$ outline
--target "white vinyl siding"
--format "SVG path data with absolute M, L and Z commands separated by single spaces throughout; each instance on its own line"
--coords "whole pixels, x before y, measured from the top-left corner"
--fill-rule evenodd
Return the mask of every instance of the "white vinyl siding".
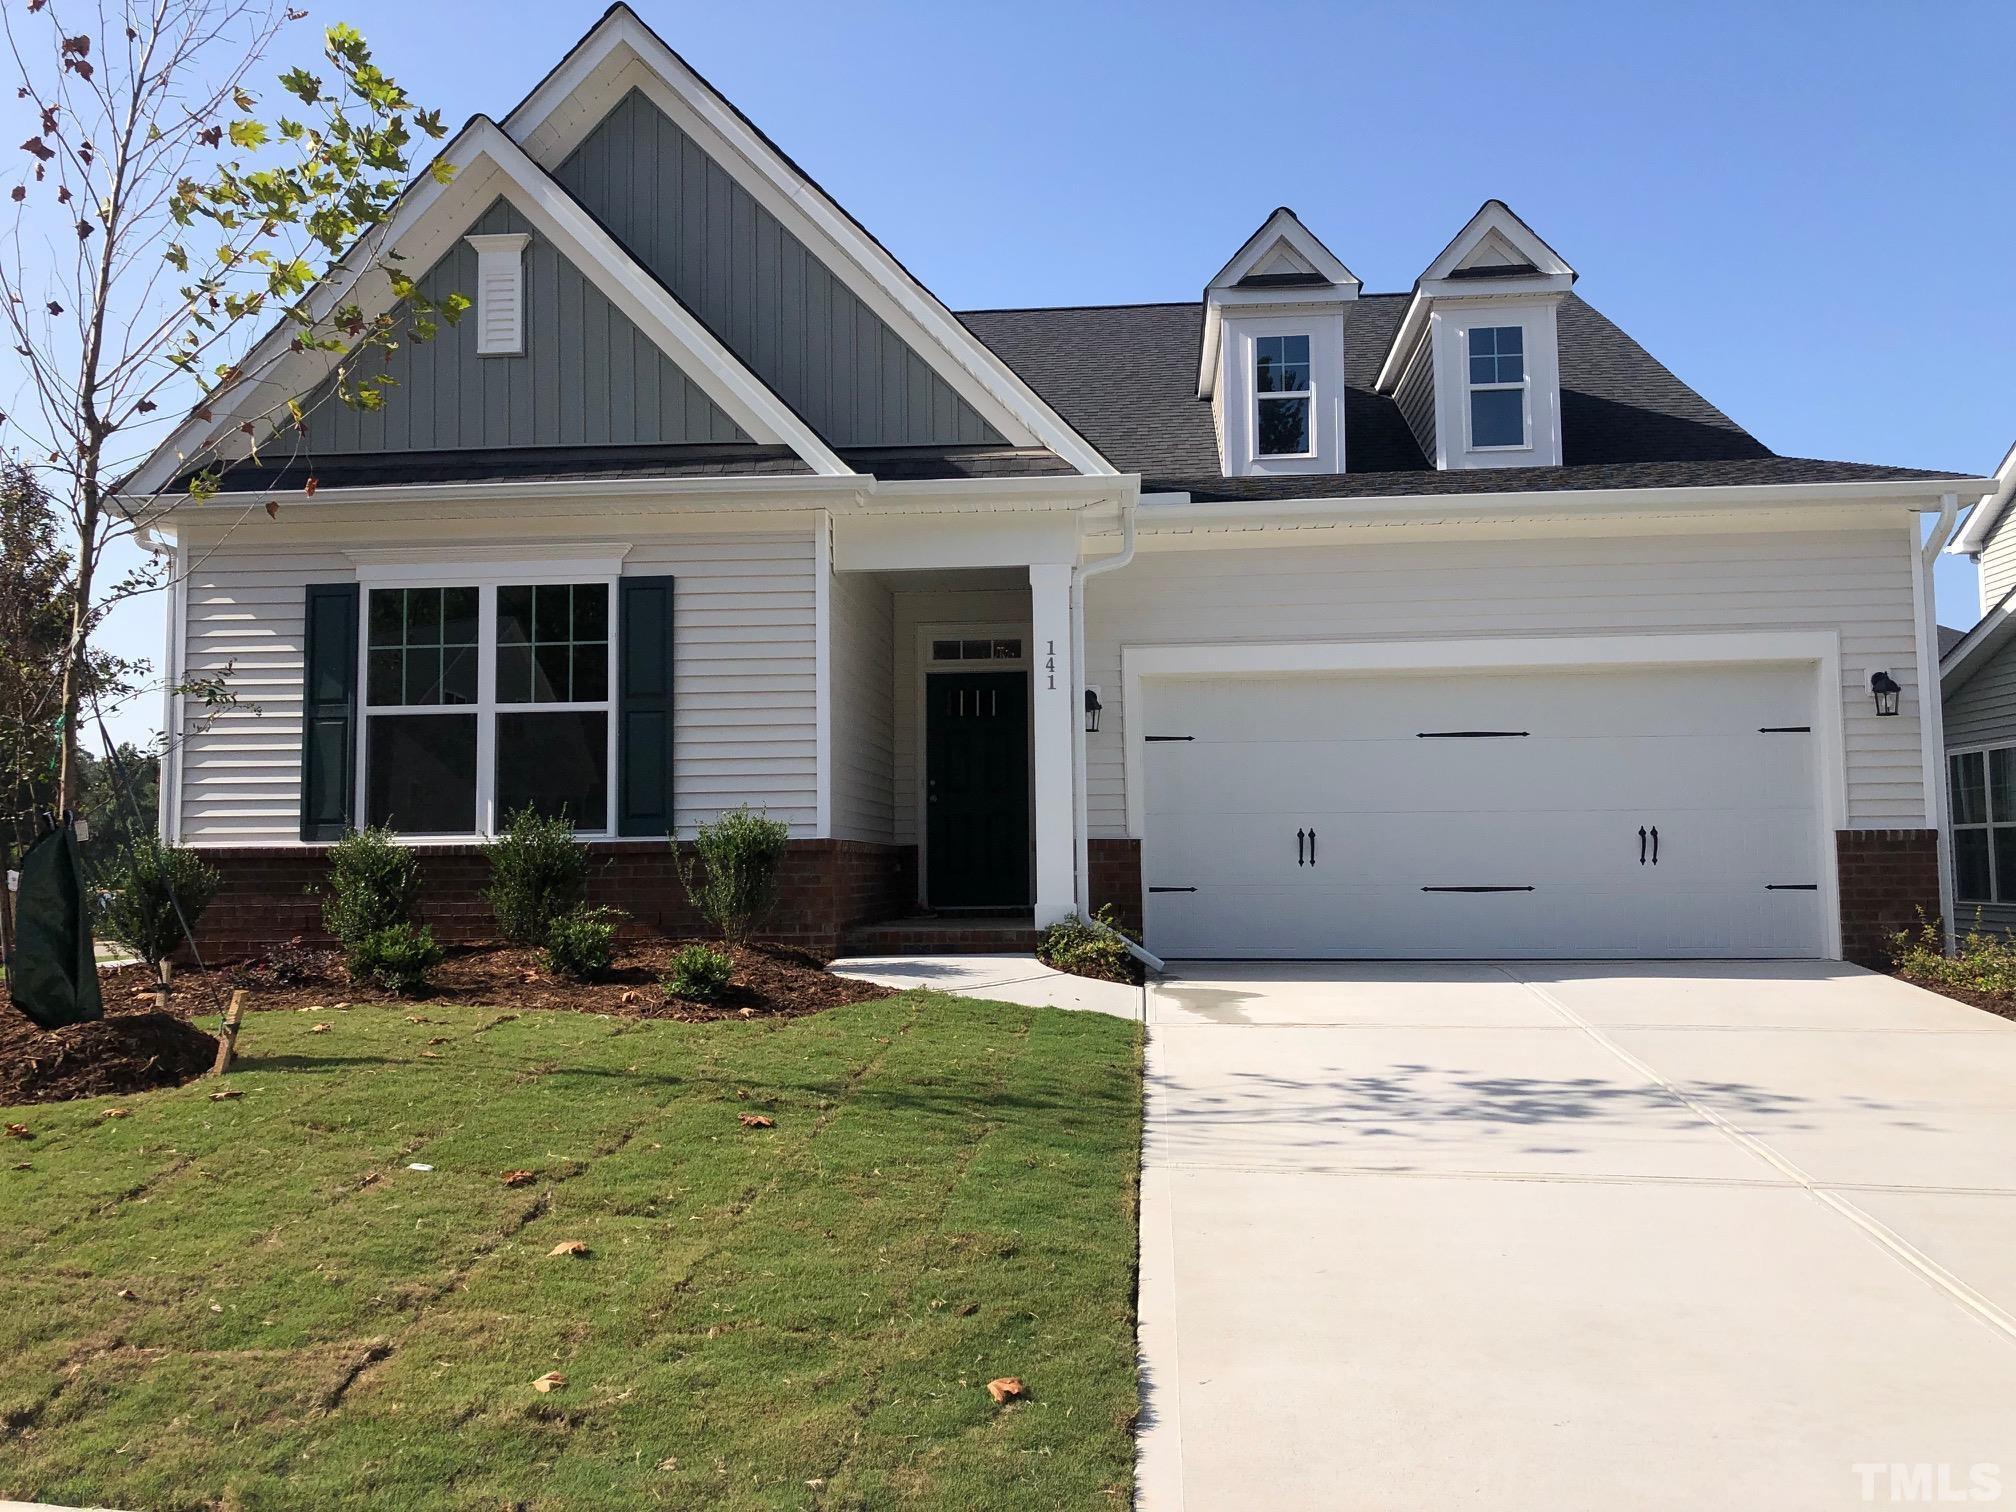
M 623 563 L 624 574 L 675 576 L 675 789 L 680 833 L 744 802 L 788 822 L 800 837 L 816 831 L 814 543 L 809 531 L 638 538 Z M 240 706 L 207 716 L 197 700 L 185 698 L 179 838 L 198 845 L 298 845 L 303 599 L 307 583 L 350 581 L 355 565 L 339 550 L 255 551 L 225 546 L 196 558 L 187 589 L 187 675 L 227 674 Z
M 1889 529 L 1806 534 L 1646 535 L 1269 547 L 1145 549 L 1132 565 L 1088 584 L 1087 682 L 1105 690 L 1101 731 L 1087 738 L 1090 834 L 1104 838 L 1126 835 L 1121 646 L 1313 640 L 1410 640 L 1521 636 L 1806 629 L 1835 630 L 1840 636 L 1848 824 L 1857 828 L 1925 826 L 1913 621 L 1913 535 Z M 1870 667 L 1888 667 L 1905 688 L 1901 717 L 1877 718 L 1866 686 Z
M 833 837 L 887 843 L 894 838 L 894 607 L 892 594 L 871 574 L 841 573 L 834 575 L 831 592 L 833 715 Z
M 1980 607 L 1984 614 L 2001 600 L 2016 584 L 2016 531 L 2005 518 L 1992 533 L 1978 560 L 1980 579 Z
M 1432 343 L 1423 339 L 1405 369 L 1394 395 L 1395 401 L 1429 464 L 1433 466 L 1437 453 L 1436 420 L 1436 402 Z

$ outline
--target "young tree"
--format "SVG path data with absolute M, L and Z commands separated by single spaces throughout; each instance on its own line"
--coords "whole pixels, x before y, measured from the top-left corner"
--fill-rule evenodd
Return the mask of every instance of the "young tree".
M 438 113 L 419 109 L 373 61 L 362 36 L 342 23 L 325 31 L 326 78 L 298 66 L 278 75 L 282 109 L 265 111 L 249 82 L 302 12 L 255 0 L 113 0 L 67 7 L 56 0 L 26 0 L 0 11 L 0 70 L 11 65 L 28 129 L 21 175 L 9 191 L 16 234 L 0 241 L 0 322 L 21 365 L 23 394 L 0 419 L 0 444 L 18 449 L 63 516 L 69 540 L 51 727 L 56 751 L 55 806 L 74 808 L 79 786 L 79 715 L 90 691 L 90 633 L 111 603 L 164 584 L 160 565 L 101 582 L 107 547 L 160 521 L 181 503 L 214 495 L 235 458 L 306 439 L 308 400 L 286 397 L 222 436 L 208 434 L 185 455 L 178 484 L 149 498 L 123 497 L 118 484 L 165 434 L 167 418 L 185 413 L 207 424 L 222 393 L 255 384 L 288 354 L 329 352 L 337 365 L 324 399 L 377 408 L 392 383 L 384 359 L 404 342 L 426 340 L 468 305 L 458 295 L 436 306 L 421 296 L 385 238 L 385 217 L 408 180 L 413 136 L 444 137 Z M 397 304 L 386 314 L 310 295 L 340 259 L 346 272 L 383 275 Z M 431 171 L 445 181 L 453 168 L 437 159 Z M 276 327 L 288 340 L 258 343 Z

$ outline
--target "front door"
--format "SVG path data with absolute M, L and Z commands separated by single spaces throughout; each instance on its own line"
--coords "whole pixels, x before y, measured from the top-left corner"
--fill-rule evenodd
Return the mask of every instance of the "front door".
M 934 908 L 1017 908 L 1029 905 L 1030 802 L 1026 671 L 933 673 L 927 676 L 926 776 L 927 893 Z

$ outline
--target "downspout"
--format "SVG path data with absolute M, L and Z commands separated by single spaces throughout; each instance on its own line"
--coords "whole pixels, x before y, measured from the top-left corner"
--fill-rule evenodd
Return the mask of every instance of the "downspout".
M 1070 590 L 1072 685 L 1074 692 L 1073 782 L 1076 906 L 1080 920 L 1097 926 L 1090 909 L 1089 856 L 1086 736 L 1083 714 L 1085 690 L 1085 584 L 1090 578 L 1127 567 L 1134 558 L 1137 539 L 1137 492 L 1131 489 L 1120 503 L 1123 534 L 1121 550 L 1112 557 L 1075 567 Z M 1126 940 L 1128 952 L 1154 972 L 1163 970 L 1163 961 L 1133 941 Z
M 1939 904 L 1946 945 L 1949 953 L 1957 939 L 1948 821 L 1948 803 L 1934 565 L 1957 523 L 1958 495 L 1950 492 L 1941 496 L 1939 517 L 1921 546 L 1921 558 L 1913 589 L 1920 615 L 1917 630 L 1919 653 L 1919 710 L 1923 764 L 1927 776 L 1926 805 L 1928 827 L 1934 830 L 1939 879 Z

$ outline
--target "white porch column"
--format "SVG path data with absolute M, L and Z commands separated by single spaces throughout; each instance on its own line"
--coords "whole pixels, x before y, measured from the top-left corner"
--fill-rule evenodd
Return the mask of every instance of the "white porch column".
M 1072 788 L 1074 730 L 1078 716 L 1072 695 L 1069 592 L 1072 567 L 1061 562 L 1030 565 L 1035 882 L 1034 922 L 1039 928 L 1075 915 L 1075 810 Z

